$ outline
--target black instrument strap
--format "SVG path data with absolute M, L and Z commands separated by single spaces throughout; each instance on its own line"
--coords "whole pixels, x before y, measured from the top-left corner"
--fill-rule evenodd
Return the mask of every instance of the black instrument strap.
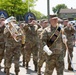
M 57 39 L 61 30 L 61 29 L 62 28 L 58 27 L 54 34 L 53 33 L 52 37 L 50 37 L 49 43 L 52 45 Z

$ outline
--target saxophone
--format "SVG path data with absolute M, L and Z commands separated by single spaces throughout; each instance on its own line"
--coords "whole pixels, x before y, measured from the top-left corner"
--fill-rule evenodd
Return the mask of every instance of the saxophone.
M 18 42 L 21 40 L 22 40 L 23 30 L 22 32 L 21 28 L 18 26 L 19 25 L 13 22 L 14 18 L 15 17 L 10 17 L 6 19 L 5 22 L 5 28 L 9 31 L 11 35 L 17 43 Z

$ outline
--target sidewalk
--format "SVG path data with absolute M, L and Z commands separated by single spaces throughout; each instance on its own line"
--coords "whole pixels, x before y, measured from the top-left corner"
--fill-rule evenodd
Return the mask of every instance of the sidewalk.
M 34 66 L 32 60 L 32 58 L 29 64 L 29 68 L 26 72 L 26 70 L 23 66 L 22 68 L 22 61 L 20 61 L 20 71 L 19 75 L 37 75 L 37 74 L 34 70 Z M 14 70 L 14 64 L 12 64 L 12 66 L 10 70 L 10 75 L 15 75 Z M 64 72 L 64 75 L 76 75 L 76 71 L 75 73 L 70 71 L 68 72 Z M 43 75 L 44 75 L 45 65 L 45 64 L 44 62 L 42 69 L 41 68 L 42 74 Z M 0 73 L 0 75 L 5 75 L 7 74 L 3 73 L 4 68 L 3 67 Z M 56 72 L 55 68 L 54 71 L 52 75 L 57 75 Z M 74 65 L 76 65 L 75 63 Z M 3 64 L 3 63 L 2 62 L 2 64 Z M 67 65 L 67 64 L 66 63 L 66 65 Z
M 37 73 L 34 71 L 34 65 L 33 65 L 32 57 L 29 64 L 29 69 L 26 71 L 26 69 L 24 67 L 22 67 L 22 57 L 20 58 L 20 72 L 19 75 L 37 75 Z M 75 52 L 73 53 L 73 60 L 72 60 L 72 63 L 73 63 L 73 68 L 74 68 L 74 70 L 76 70 L 76 53 Z M 7 75 L 3 72 L 4 71 L 4 65 L 3 64 L 4 63 L 4 59 L 1 64 L 3 68 L 1 69 L 1 71 L 0 71 L 0 75 Z M 15 72 L 14 72 L 14 64 L 11 65 L 11 69 L 10 69 L 10 75 L 15 75 Z M 75 73 L 70 71 L 69 72 L 64 72 L 64 75 L 76 75 L 76 72 Z M 43 64 L 43 66 L 41 70 L 42 71 L 42 75 L 44 75 L 44 71 L 45 71 L 45 63 Z M 67 58 L 65 57 L 64 61 L 65 61 L 65 67 L 67 69 L 68 64 L 67 64 Z M 54 71 L 52 75 L 58 75 L 56 74 L 56 70 L 54 69 Z M 67 56 L 67 55 L 66 55 Z

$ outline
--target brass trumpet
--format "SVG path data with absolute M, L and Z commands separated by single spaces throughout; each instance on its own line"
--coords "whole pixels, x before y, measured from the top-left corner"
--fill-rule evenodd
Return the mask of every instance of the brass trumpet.
M 67 26 L 65 27 L 63 28 L 65 29 L 69 27 Z M 74 26 L 72 27 L 76 26 L 76 24 L 71 26 Z
M 15 23 L 12 21 L 16 21 L 14 17 L 10 17 L 5 20 L 5 25 L 6 29 L 10 32 L 11 35 L 17 43 L 18 42 L 21 40 L 23 33 L 23 32 L 19 26 Z

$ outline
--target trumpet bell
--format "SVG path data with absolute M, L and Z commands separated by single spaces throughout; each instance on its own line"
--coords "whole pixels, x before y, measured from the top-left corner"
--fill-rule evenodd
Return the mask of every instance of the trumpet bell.
M 11 35 L 17 43 L 18 42 L 20 41 L 22 37 L 21 37 L 23 34 L 23 32 L 19 26 L 13 22 L 11 21 L 15 21 L 15 18 L 12 16 L 8 18 L 5 20 L 5 26 L 11 34 Z
M 5 24 L 10 23 L 8 22 L 16 21 L 15 17 L 12 16 L 10 17 L 5 20 Z

